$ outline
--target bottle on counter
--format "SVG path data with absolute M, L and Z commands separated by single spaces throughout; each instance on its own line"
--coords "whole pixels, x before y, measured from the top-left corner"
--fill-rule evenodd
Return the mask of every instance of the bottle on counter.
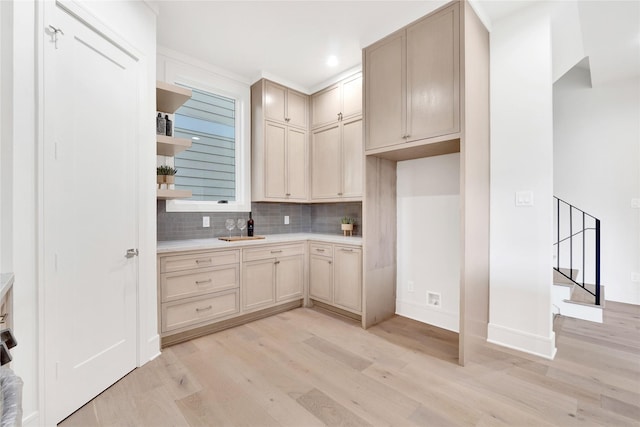
M 165 115 L 166 127 L 166 136 L 172 136 L 173 124 L 168 115 Z
M 156 133 L 159 135 L 165 135 L 166 131 L 166 120 L 163 118 L 161 113 L 158 113 L 158 115 L 156 121 Z
M 249 237 L 253 236 L 254 234 L 254 221 L 252 218 L 252 214 L 250 211 L 249 215 L 249 219 L 247 222 L 247 233 Z

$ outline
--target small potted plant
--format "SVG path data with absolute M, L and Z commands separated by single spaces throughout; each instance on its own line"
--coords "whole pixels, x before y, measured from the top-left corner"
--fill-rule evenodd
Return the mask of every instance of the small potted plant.
M 345 237 L 346 235 L 352 236 L 353 229 L 355 222 L 355 218 L 344 216 L 341 220 L 341 228 Z
M 166 165 L 161 166 L 157 167 L 157 183 L 160 187 L 163 184 L 167 184 L 167 189 L 169 184 L 175 184 L 175 174 L 177 173 L 177 169 Z

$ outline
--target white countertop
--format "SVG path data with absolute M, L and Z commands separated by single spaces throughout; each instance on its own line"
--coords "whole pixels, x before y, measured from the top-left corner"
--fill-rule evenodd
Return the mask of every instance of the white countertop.
M 284 234 L 264 235 L 265 239 L 251 240 L 247 240 L 232 242 L 223 241 L 216 238 L 179 240 L 169 241 L 161 241 L 157 242 L 157 254 L 181 251 L 203 250 L 233 248 L 269 244 L 286 243 L 300 241 L 308 241 L 310 240 L 330 243 L 345 244 L 360 246 L 362 245 L 362 238 L 357 236 L 347 237 L 341 235 L 329 234 L 303 233 L 294 233 L 290 234 Z

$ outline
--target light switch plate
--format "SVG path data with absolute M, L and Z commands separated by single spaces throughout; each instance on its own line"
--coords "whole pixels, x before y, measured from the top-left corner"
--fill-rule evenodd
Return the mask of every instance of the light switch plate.
M 632 198 L 631 203 L 631 207 L 636 209 L 640 209 L 640 198 Z
M 208 216 L 203 216 L 202 219 L 202 224 L 203 228 L 207 228 L 210 227 L 210 217 Z
M 289 216 L 284 216 L 284 225 L 289 225 L 290 221 Z
M 632 272 L 631 275 L 631 281 L 635 283 L 640 283 L 640 273 L 636 272 Z
M 534 204 L 534 199 L 533 192 L 531 191 L 519 191 L 515 193 L 515 205 L 518 207 L 526 207 L 533 206 Z

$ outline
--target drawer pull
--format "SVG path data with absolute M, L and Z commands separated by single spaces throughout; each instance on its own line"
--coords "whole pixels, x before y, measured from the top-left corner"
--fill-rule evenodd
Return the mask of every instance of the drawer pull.
M 195 308 L 196 312 L 203 312 L 209 310 L 210 310 L 212 309 L 212 305 L 209 305 L 209 306 L 202 308 Z
M 345 248 L 341 249 L 343 252 L 353 252 L 353 249 L 343 249 Z
M 212 261 L 212 259 L 210 258 L 206 259 L 197 259 L 196 262 L 197 264 L 204 263 L 211 263 Z
M 273 254 L 277 253 L 281 253 L 284 251 L 280 250 L 271 250 L 272 255 Z
M 207 279 L 209 280 L 195 281 L 196 285 L 200 285 L 210 283 L 212 282 L 212 279 Z
M 319 252 L 323 252 L 326 250 L 318 248 L 315 250 Z

